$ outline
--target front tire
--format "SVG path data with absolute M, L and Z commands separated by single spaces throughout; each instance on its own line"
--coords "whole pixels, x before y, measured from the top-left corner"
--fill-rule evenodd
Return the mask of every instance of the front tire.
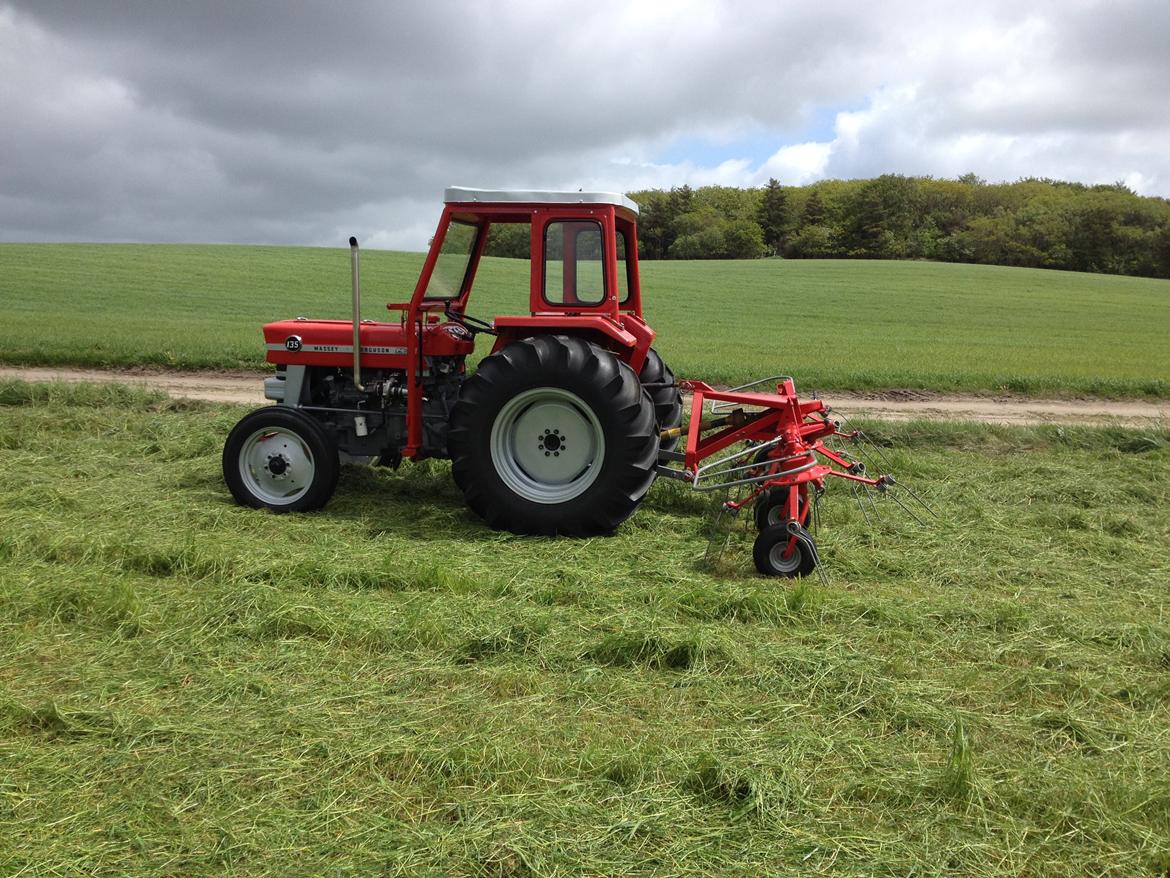
M 237 504 L 254 508 L 265 508 L 278 513 L 310 511 L 324 507 L 336 488 L 340 468 L 337 444 L 315 420 L 301 412 L 284 406 L 266 406 L 247 415 L 233 428 L 225 444 L 222 460 L 224 480 Z
M 610 533 L 636 509 L 654 481 L 659 444 L 653 403 L 633 371 L 607 350 L 573 336 L 539 336 L 515 342 L 483 360 L 474 375 L 465 382 L 452 415 L 448 440 L 453 475 L 470 508 L 494 528 L 525 534 L 592 536 Z
M 788 522 L 778 524 L 770 525 L 759 533 L 753 546 L 753 560 L 758 571 L 764 575 L 791 578 L 808 576 L 817 568 L 818 560 L 815 545 L 811 537 L 801 528 L 797 528 L 798 536 L 788 530 Z
M 787 486 L 774 486 L 765 490 L 756 501 L 754 508 L 754 517 L 757 529 L 762 531 L 768 527 L 785 522 L 789 517 L 789 493 L 792 489 Z M 798 522 L 806 528 L 809 524 L 807 509 L 808 503 L 807 491 L 801 493 L 798 499 Z

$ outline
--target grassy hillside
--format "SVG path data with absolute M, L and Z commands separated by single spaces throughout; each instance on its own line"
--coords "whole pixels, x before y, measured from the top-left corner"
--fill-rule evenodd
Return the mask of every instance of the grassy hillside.
M 754 260 L 742 262 L 651 262 L 642 267 L 648 320 L 660 333 L 659 348 L 679 374 L 727 384 L 778 372 L 795 375 L 801 387 L 826 389 L 904 387 L 1025 393 L 1170 396 L 1170 281 L 983 266 L 899 262 Z M 0 359 L 9 363 L 103 365 L 154 364 L 181 367 L 253 367 L 262 363 L 260 324 L 294 315 L 348 317 L 348 259 L 346 250 L 218 246 L 109 245 L 0 245 Z M 386 319 L 383 303 L 408 299 L 421 264 L 421 254 L 367 252 L 363 260 L 366 318 Z M 480 270 L 472 311 L 481 315 L 523 312 L 527 306 L 527 263 L 490 258 Z
M 610 540 L 529 539 L 489 531 L 465 509 L 444 464 L 345 472 L 337 497 L 324 514 L 283 517 L 232 507 L 219 475 L 219 447 L 240 410 L 175 402 L 115 388 L 29 386 L 7 381 L 0 391 L 0 874 L 539 876 L 544 875 L 1164 875 L 1170 864 L 1167 580 L 1170 576 L 1170 434 L 1103 429 L 1014 429 L 911 425 L 885 428 L 897 474 L 933 492 L 943 520 L 925 529 L 889 514 L 870 530 L 835 484 L 821 545 L 833 584 L 772 582 L 751 575 L 748 535 L 736 531 L 730 553 L 707 564 L 702 500 L 661 479 L 643 508 Z

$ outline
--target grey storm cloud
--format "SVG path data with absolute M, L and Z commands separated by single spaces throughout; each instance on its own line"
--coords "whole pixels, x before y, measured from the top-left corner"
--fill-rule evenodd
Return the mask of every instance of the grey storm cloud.
M 788 183 L 884 173 L 952 175 L 971 171 L 995 180 L 1031 175 L 1126 183 L 1146 194 L 1169 195 L 1170 8 L 1163 1 L 991 3 L 955 7 L 934 3 L 594 3 L 585 7 L 539 2 L 519 3 L 33 2 L 0 2 L 0 240 L 222 241 L 333 244 L 356 232 L 375 246 L 419 247 L 426 241 L 444 185 L 628 189 L 682 184 L 757 185 L 773 175 Z M 737 143 L 773 143 L 769 156 L 737 154 Z

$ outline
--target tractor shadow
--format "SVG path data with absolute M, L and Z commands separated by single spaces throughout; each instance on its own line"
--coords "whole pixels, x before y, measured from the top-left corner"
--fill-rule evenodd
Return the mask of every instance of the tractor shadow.
M 336 492 L 321 514 L 352 522 L 370 538 L 383 538 L 447 542 L 454 538 L 462 542 L 498 542 L 502 539 L 522 541 L 543 541 L 551 538 L 516 536 L 491 529 L 466 506 L 462 493 L 453 480 L 448 461 L 429 460 L 418 463 L 404 463 L 398 470 L 360 465 L 343 466 Z
M 451 476 L 449 461 L 429 460 L 418 463 L 404 462 L 398 470 L 358 464 L 343 465 L 334 496 L 322 510 L 302 515 L 345 522 L 368 539 L 402 542 L 545 545 L 575 538 L 566 536 L 519 535 L 493 529 L 467 507 L 462 493 Z M 631 528 L 640 529 L 639 518 L 664 516 L 682 523 L 687 535 L 706 544 L 710 535 L 713 502 L 709 495 L 699 495 L 682 485 L 660 478 L 634 516 L 617 530 L 618 535 Z M 172 492 L 185 494 L 192 503 L 236 508 L 219 472 L 192 473 L 170 486 Z M 696 561 L 696 571 L 706 570 L 706 561 Z M 282 515 L 256 510 L 255 515 Z

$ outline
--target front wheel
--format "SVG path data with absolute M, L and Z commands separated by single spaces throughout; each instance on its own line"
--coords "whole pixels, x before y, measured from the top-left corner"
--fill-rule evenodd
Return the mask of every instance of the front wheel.
M 452 413 L 449 437 L 453 475 L 469 506 L 494 528 L 529 534 L 592 536 L 611 532 L 636 509 L 654 480 L 658 449 L 654 405 L 631 369 L 606 350 L 576 337 L 538 336 L 513 343 L 483 360 L 474 375 L 466 381 Z
M 757 500 L 754 506 L 754 518 L 758 530 L 763 530 L 770 526 L 782 523 L 789 518 L 789 495 L 791 488 L 787 486 L 774 486 L 764 490 Z M 807 492 L 801 492 L 798 498 L 798 519 L 803 526 L 809 526 L 807 511 L 808 503 Z
M 789 521 L 768 526 L 758 534 L 753 547 L 753 560 L 758 571 L 765 575 L 791 578 L 809 576 L 819 564 L 814 541 L 802 527 L 789 528 Z
M 266 508 L 278 513 L 307 511 L 322 508 L 333 495 L 339 475 L 339 457 L 336 443 L 315 420 L 299 411 L 282 406 L 269 406 L 251 412 L 238 422 L 229 435 L 224 448 L 222 462 L 225 481 L 236 503 L 253 508 Z

